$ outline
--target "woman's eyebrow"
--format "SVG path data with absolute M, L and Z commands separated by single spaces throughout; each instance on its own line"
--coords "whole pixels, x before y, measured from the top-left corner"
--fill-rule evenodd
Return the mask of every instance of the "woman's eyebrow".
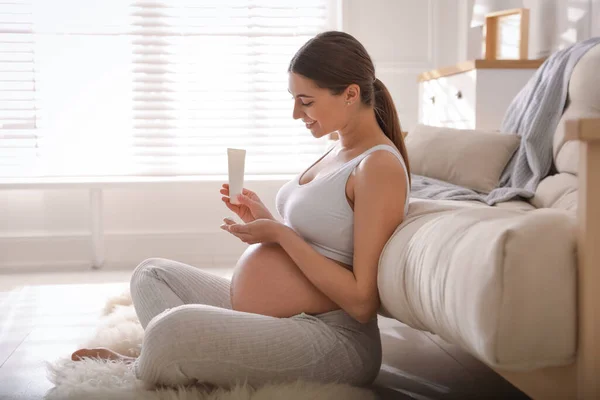
M 307 98 L 313 98 L 313 96 L 311 96 L 303 94 L 299 94 L 295 96 L 297 97 L 296 98 L 304 97 Z M 290 90 L 287 91 L 291 94 L 292 94 Z

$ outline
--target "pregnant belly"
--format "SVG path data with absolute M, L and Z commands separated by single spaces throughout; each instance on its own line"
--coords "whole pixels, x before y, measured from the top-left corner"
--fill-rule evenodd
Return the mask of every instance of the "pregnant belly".
M 286 252 L 277 244 L 256 244 L 248 247 L 239 260 L 234 270 L 231 285 L 231 296 L 232 306 L 234 310 L 278 317 L 289 317 L 300 313 L 315 314 L 322 313 L 340 308 L 313 285 L 300 270 Z

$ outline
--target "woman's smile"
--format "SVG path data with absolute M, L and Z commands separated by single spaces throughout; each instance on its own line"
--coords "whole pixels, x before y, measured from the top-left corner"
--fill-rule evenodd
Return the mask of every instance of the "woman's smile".
M 303 120 L 304 123 L 305 121 L 306 128 L 309 129 L 313 126 L 316 121 L 309 121 Z

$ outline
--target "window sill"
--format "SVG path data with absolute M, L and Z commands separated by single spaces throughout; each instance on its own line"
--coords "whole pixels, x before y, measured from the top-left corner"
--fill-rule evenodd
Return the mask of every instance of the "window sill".
M 153 186 L 158 184 L 163 185 L 175 185 L 214 182 L 228 182 L 228 175 L 208 175 L 206 176 L 116 176 L 104 177 L 100 176 L 84 177 L 30 177 L 8 178 L 0 178 L 0 189 L 51 189 L 68 188 L 95 189 L 126 187 Z M 248 175 L 244 177 L 245 182 L 258 182 L 262 181 L 277 182 L 286 182 L 293 178 L 292 174 L 279 175 Z

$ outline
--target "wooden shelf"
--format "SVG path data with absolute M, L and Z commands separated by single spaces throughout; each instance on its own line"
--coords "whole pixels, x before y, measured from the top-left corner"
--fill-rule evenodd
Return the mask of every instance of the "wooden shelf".
M 475 69 L 536 69 L 544 63 L 545 59 L 521 60 L 487 60 L 479 59 L 462 62 L 452 66 L 444 67 L 419 74 L 418 78 L 418 82 L 426 81 L 469 71 Z

